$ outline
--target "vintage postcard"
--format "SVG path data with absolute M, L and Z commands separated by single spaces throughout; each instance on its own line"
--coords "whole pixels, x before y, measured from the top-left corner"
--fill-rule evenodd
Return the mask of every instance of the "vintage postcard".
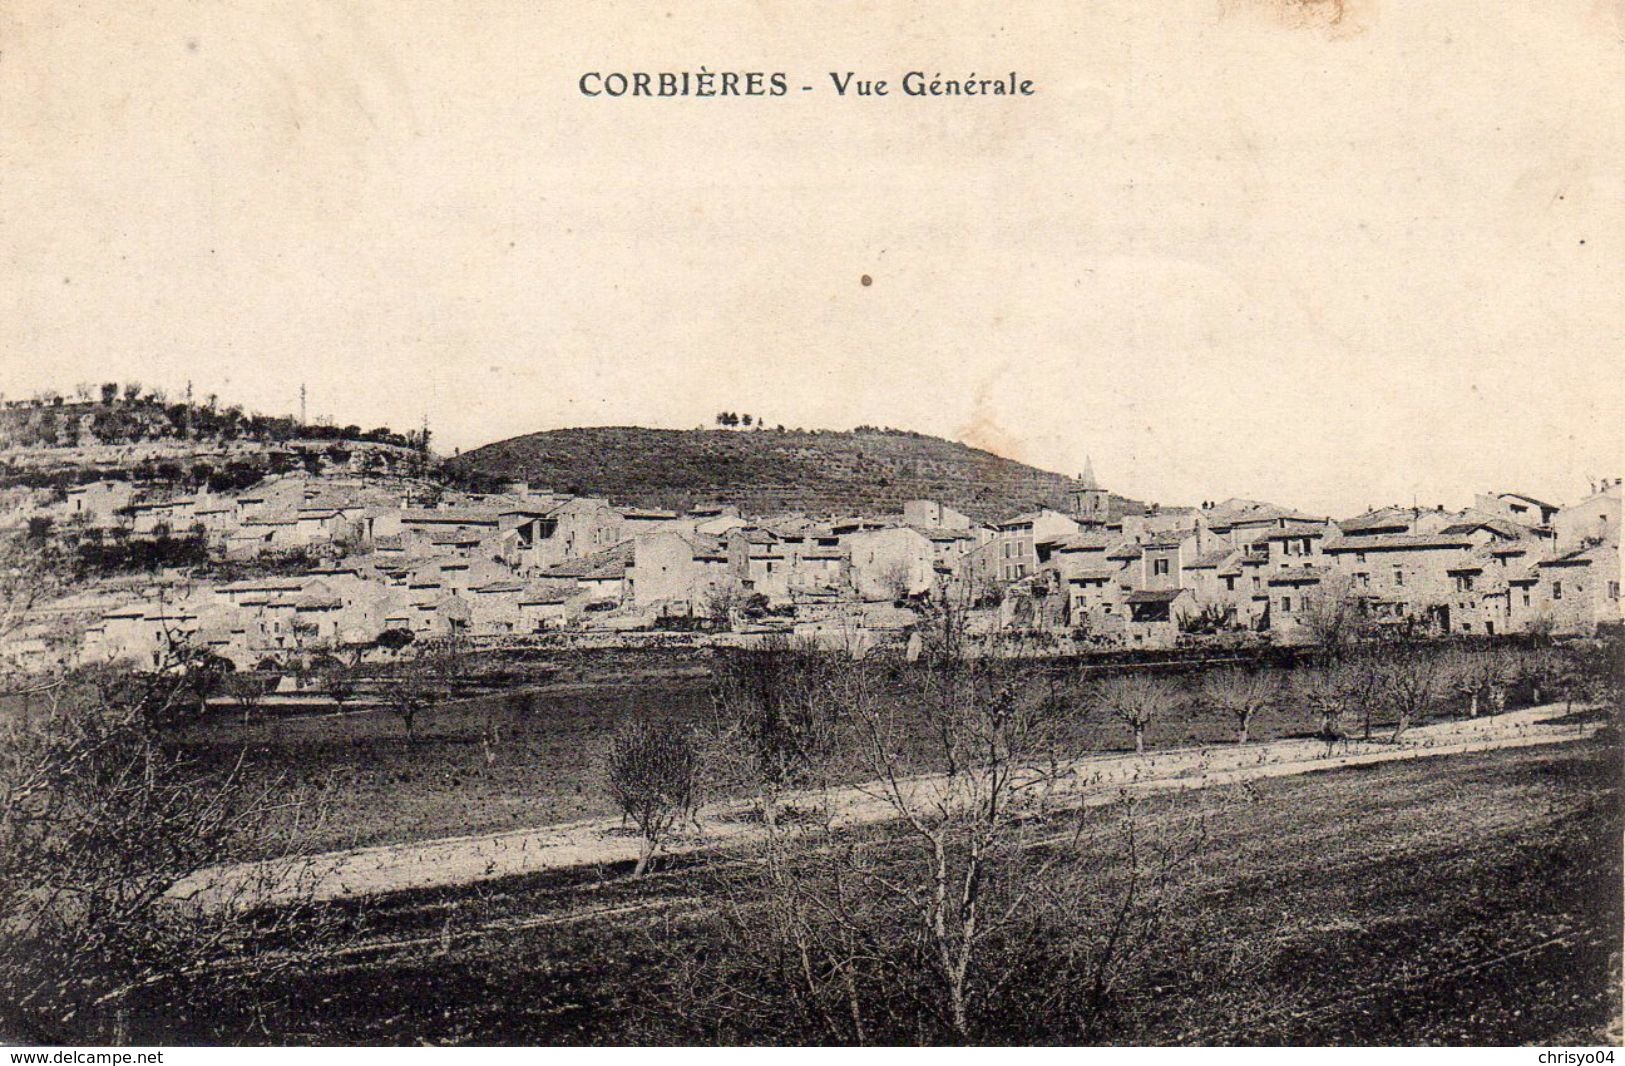
M 1621 475 L 1625 473 L 1625 4 L 1296 0 L 758 3 L 546 0 L 14 3 L 0 9 L 0 1037 L 68 1057 L 107 1045 L 183 1063 L 196 1047 L 1098 1045 L 1132 1058 L 1230 1046 L 1522 1047 L 1560 1066 L 1602 1066 L 1621 1042 Z

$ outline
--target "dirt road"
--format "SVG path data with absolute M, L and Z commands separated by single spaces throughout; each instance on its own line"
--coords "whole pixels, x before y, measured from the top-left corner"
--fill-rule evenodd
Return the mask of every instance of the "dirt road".
M 493 834 L 455 837 L 321 854 L 290 861 L 224 866 L 198 872 L 177 884 L 170 894 L 206 902 L 273 902 L 308 895 L 321 899 L 347 898 L 461 884 L 547 870 L 634 861 L 639 841 L 614 818 L 587 820 Z M 1549 705 L 1491 717 L 1437 723 L 1412 729 L 1397 743 L 1345 742 L 1329 754 L 1323 741 L 1295 740 L 1089 757 L 1075 762 L 1052 796 L 1083 806 L 1111 803 L 1126 789 L 1143 793 L 1196 789 L 1367 764 L 1571 741 L 1596 734 L 1601 724 L 1563 722 L 1565 707 Z M 760 838 L 761 826 L 741 816 L 748 806 L 734 801 L 701 809 L 696 827 L 666 849 L 670 853 L 726 848 Z M 837 824 L 858 825 L 888 821 L 896 815 L 874 786 L 856 785 L 819 794 Z M 925 776 L 907 781 L 906 788 L 925 793 L 940 783 L 940 778 Z

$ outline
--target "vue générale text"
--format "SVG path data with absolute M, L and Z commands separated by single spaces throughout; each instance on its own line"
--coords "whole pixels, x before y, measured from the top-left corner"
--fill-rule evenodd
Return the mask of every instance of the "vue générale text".
M 703 67 L 696 71 L 589 71 L 578 78 L 578 91 L 586 97 L 705 98 L 730 97 L 784 97 L 796 92 L 812 93 L 820 81 L 797 82 L 784 72 L 740 71 L 711 71 Z M 1037 90 L 1034 82 L 1013 71 L 994 77 L 971 72 L 964 75 L 944 76 L 941 72 L 909 71 L 898 78 L 861 77 L 853 71 L 828 72 L 829 86 L 837 97 L 876 98 L 895 96 L 935 98 L 960 97 L 1034 96 Z

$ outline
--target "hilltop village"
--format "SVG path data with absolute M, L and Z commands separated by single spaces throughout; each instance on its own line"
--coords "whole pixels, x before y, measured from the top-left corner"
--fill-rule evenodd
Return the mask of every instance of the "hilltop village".
M 1231 498 L 1188 507 L 1126 506 L 1087 469 L 1056 504 L 982 524 L 937 501 L 914 499 L 892 514 L 742 514 L 736 505 L 658 511 L 518 482 L 475 493 L 452 488 L 406 462 L 405 440 L 349 441 L 336 457 L 331 440 L 285 440 L 267 474 L 240 488 L 214 481 L 185 493 L 134 478 L 81 472 L 72 481 L 7 489 L 0 523 L 17 536 L 84 546 L 164 544 L 172 554 L 144 571 L 84 580 L 37 604 L 9 637 L 11 654 L 43 662 L 70 659 L 154 661 L 177 639 L 250 669 L 316 649 L 398 647 L 455 636 L 502 647 L 540 638 L 629 643 L 677 630 L 734 640 L 774 632 L 857 649 L 907 639 L 919 604 L 934 596 L 959 595 L 990 625 L 1016 627 L 1077 648 L 1165 648 L 1206 641 L 1296 643 L 1314 639 L 1317 620 L 1344 607 L 1371 625 L 1424 634 L 1588 633 L 1620 619 L 1620 479 L 1604 480 L 1585 498 L 1564 506 L 1506 490 L 1479 493 L 1465 509 L 1389 506 L 1337 520 L 1269 502 Z M 143 460 L 163 459 L 165 445 L 147 445 Z

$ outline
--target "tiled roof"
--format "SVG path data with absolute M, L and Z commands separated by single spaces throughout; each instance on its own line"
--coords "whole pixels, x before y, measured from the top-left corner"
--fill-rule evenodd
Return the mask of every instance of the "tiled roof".
M 1128 604 L 1144 604 L 1171 603 L 1187 590 L 1181 588 L 1148 590 L 1138 590 L 1130 593 L 1126 599 Z
M 573 593 L 567 588 L 555 585 L 533 585 L 525 588 L 518 598 L 518 603 L 522 605 L 553 605 L 566 603 Z
M 1345 534 L 1356 534 L 1367 531 L 1382 529 L 1410 529 L 1417 517 L 1417 512 L 1410 508 L 1386 507 L 1377 509 L 1355 517 L 1338 522 L 1338 526 Z
M 452 508 L 420 509 L 401 509 L 399 516 L 401 523 L 427 524 L 498 525 L 500 516 L 497 511 L 468 508 Z
M 429 541 L 432 545 L 440 545 L 457 546 L 475 544 L 480 542 L 480 535 L 472 532 L 443 531 L 430 534 Z
M 1539 561 L 1536 565 L 1543 567 L 1582 565 L 1589 565 L 1595 562 L 1607 562 L 1608 558 L 1604 554 L 1605 550 L 1617 564 L 1618 558 L 1618 549 L 1603 545 L 1597 545 L 1569 551 L 1558 557 Z
M 1082 532 L 1056 539 L 1057 550 L 1063 552 L 1099 551 L 1108 549 L 1121 542 L 1120 537 L 1114 535 L 1088 532 Z
M 1472 546 L 1471 541 L 1459 535 L 1431 534 L 1394 534 L 1387 535 L 1346 536 L 1328 541 L 1321 549 L 1327 553 L 1354 551 L 1372 551 L 1418 549 L 1467 548 Z
M 1185 569 L 1204 569 L 1215 568 L 1219 566 L 1235 552 L 1227 547 L 1210 551 L 1198 557 L 1193 561 L 1185 564 Z
M 542 573 L 544 578 L 577 579 L 585 577 L 604 578 L 624 576 L 625 568 L 633 553 L 633 547 L 629 544 L 622 544 L 584 557 L 568 560 L 549 568 Z
M 1296 527 L 1271 531 L 1264 539 L 1272 541 L 1293 539 L 1309 537 L 1309 538 L 1322 537 L 1326 536 L 1326 529 L 1322 527 Z
M 1268 580 L 1269 585 L 1290 585 L 1314 583 L 1318 583 L 1331 572 L 1327 568 L 1315 566 L 1305 566 L 1291 569 L 1284 569 L 1271 576 Z
M 1293 509 L 1266 502 L 1243 500 L 1232 500 L 1223 502 L 1205 512 L 1209 527 L 1217 529 L 1229 528 L 1238 525 L 1249 525 L 1261 522 L 1275 522 L 1283 520 L 1304 521 L 1322 521 L 1316 516 L 1308 515 Z

